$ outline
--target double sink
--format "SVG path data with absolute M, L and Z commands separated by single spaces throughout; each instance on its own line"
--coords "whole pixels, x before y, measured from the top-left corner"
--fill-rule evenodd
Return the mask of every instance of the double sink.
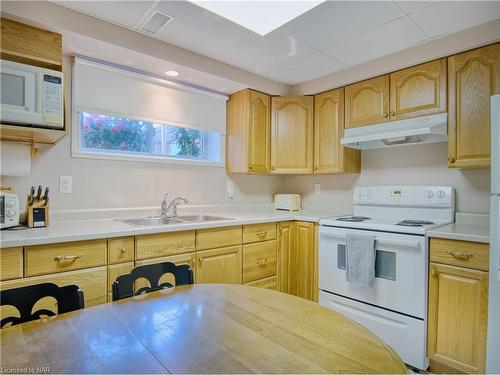
M 234 218 L 223 217 L 210 215 L 206 214 L 201 214 L 199 215 L 187 215 L 171 217 L 147 217 L 143 218 L 121 219 L 117 219 L 117 221 L 128 224 L 133 226 L 142 227 L 165 225 L 169 225 L 187 223 L 198 223 L 229 220 L 234 220 Z

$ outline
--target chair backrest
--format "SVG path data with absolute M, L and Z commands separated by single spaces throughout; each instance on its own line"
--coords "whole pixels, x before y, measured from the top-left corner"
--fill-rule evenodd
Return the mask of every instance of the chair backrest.
M 188 265 L 176 265 L 170 262 L 161 263 L 139 266 L 134 268 L 130 274 L 120 275 L 112 285 L 112 291 L 113 301 L 138 295 L 143 293 L 147 293 L 165 288 L 169 288 L 175 286 L 170 283 L 166 282 L 159 284 L 160 278 L 164 275 L 169 273 L 173 274 L 175 281 L 175 285 L 182 285 L 193 284 L 193 273 L 191 269 Z M 148 280 L 151 286 L 140 287 L 134 294 L 134 282 L 142 277 Z
M 60 287 L 53 283 L 44 283 L 34 285 L 10 289 L 0 291 L 0 306 L 11 305 L 19 311 L 20 316 L 10 316 L 5 318 L 0 321 L 0 328 L 3 328 L 6 324 L 11 323 L 15 325 L 26 322 L 39 319 L 45 316 L 54 316 L 56 313 L 48 309 L 40 309 L 33 312 L 33 308 L 38 301 L 45 297 L 53 297 L 57 302 L 57 314 L 61 314 L 80 309 L 84 307 L 84 298 L 83 291 L 76 285 L 71 285 Z

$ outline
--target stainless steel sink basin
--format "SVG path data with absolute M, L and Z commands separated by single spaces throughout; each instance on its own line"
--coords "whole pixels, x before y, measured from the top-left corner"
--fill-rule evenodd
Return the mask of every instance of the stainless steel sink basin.
M 152 217 L 148 217 L 146 218 L 142 218 L 124 219 L 118 220 L 118 221 L 135 226 L 141 227 L 152 226 L 163 225 L 174 224 L 178 224 L 183 223 L 183 221 L 175 219 L 170 218 Z
M 176 216 L 175 219 L 178 219 L 183 221 L 192 222 L 206 222 L 215 221 L 230 220 L 234 220 L 234 218 L 222 217 L 205 214 L 202 214 L 198 215 L 188 215 Z

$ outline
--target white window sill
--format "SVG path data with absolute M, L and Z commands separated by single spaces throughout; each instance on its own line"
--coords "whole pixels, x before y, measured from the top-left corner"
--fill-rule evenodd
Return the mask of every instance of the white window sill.
M 85 158 L 90 159 L 111 160 L 124 161 L 145 162 L 150 163 L 171 164 L 192 165 L 224 168 L 224 162 L 215 162 L 200 160 L 195 160 L 154 156 L 136 155 L 125 155 L 109 153 L 87 152 L 80 152 L 72 151 L 71 156 L 75 158 Z

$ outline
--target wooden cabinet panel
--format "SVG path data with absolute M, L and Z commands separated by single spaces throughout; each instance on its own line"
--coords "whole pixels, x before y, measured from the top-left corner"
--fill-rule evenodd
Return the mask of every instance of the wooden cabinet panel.
M 323 173 L 360 172 L 361 159 L 361 155 L 360 151 L 343 147 L 340 142 L 344 133 L 344 88 L 333 90 L 314 96 L 314 103 L 314 173 L 319 174 Z
M 13 248 L 8 248 L 0 249 L 0 280 L 6 280 L 19 278 L 23 277 L 23 247 L 15 247 Z
M 227 105 L 226 161 L 226 169 L 227 173 L 265 173 L 269 172 L 270 166 L 270 96 L 265 94 L 248 89 L 230 95 Z
M 278 284 L 279 290 L 285 293 L 289 293 L 290 287 L 289 273 L 290 269 L 290 259 L 292 255 L 295 242 L 294 233 L 295 235 L 294 226 L 294 222 L 280 222 L 278 225 L 278 273 Z
M 449 167 L 466 168 L 486 168 L 490 166 L 490 124 L 491 120 L 490 107 L 490 96 L 500 93 L 500 43 L 448 57 L 448 92 L 449 100 L 448 123 L 448 157 Z
M 315 251 L 315 228 L 314 223 L 306 222 L 296 222 L 296 227 L 295 246 L 289 260 L 289 293 L 310 300 L 314 300 L 314 289 Z
M 277 245 L 276 240 L 267 241 L 244 245 L 243 248 L 243 282 L 245 283 L 276 275 L 277 269 Z
M 395 72 L 390 74 L 390 120 L 398 120 L 421 116 L 446 112 L 447 108 L 447 63 L 446 58 L 444 58 Z
M 245 283 L 245 285 L 250 286 L 259 287 L 274 290 L 278 290 L 277 283 L 277 277 L 275 276 L 271 276 L 273 277 L 270 277 L 251 282 Z
M 196 253 L 197 262 L 195 279 L 197 283 L 221 283 L 242 284 L 242 247 L 241 246 L 235 246 L 217 249 L 201 251 Z
M 228 227 L 205 229 L 196 231 L 196 250 L 202 250 L 236 245 L 242 244 L 242 226 L 232 226 Z
M 429 308 L 428 331 L 428 356 L 435 361 L 467 373 L 484 373 L 485 369 L 487 318 L 488 273 L 484 272 L 456 267 L 431 263 L 429 281 Z
M 127 262 L 129 263 L 125 263 L 110 265 L 108 267 L 108 292 L 112 292 L 112 285 L 114 281 L 116 281 L 117 277 L 125 274 L 129 274 L 132 270 L 134 267 L 134 262 Z
M 262 223 L 264 224 L 259 224 L 243 225 L 243 244 L 263 241 L 276 239 L 276 223 Z
M 463 241 L 452 240 L 436 238 L 431 238 L 430 243 L 430 260 L 433 262 L 461 266 L 461 267 L 477 269 L 488 271 L 489 269 L 489 244 Z
M 62 36 L 59 34 L 4 18 L 1 18 L 1 50 L 1 58 L 4 59 L 27 64 L 39 66 L 60 71 L 62 68 Z
M 385 122 L 389 120 L 389 75 L 385 75 L 350 85 L 345 87 L 345 128 L 351 128 Z
M 314 98 L 309 96 L 301 97 L 273 97 L 271 101 L 272 120 L 271 125 L 271 172 L 277 174 L 312 173 L 313 169 L 313 124 Z
M 108 263 L 113 264 L 125 262 L 129 262 L 134 260 L 134 253 L 135 241 L 133 236 L 128 236 L 130 237 L 112 238 L 108 239 Z
M 21 279 L 6 281 L 0 283 L 0 289 L 4 290 L 8 289 L 49 282 L 55 283 L 59 286 L 76 285 L 83 290 L 85 303 L 85 307 L 89 307 L 95 305 L 106 302 L 107 298 L 107 266 L 94 268 L 41 276 L 32 277 Z M 51 310 L 54 310 L 56 300 L 52 299 L 48 303 Z M 37 307 L 43 307 L 38 304 Z
M 195 251 L 195 231 L 185 231 L 181 232 L 175 232 L 136 236 L 136 259 L 138 260 L 178 254 Z
M 106 265 L 107 261 L 107 239 L 94 240 L 71 242 L 32 246 L 25 247 L 25 277 L 31 276 L 47 274 Z

